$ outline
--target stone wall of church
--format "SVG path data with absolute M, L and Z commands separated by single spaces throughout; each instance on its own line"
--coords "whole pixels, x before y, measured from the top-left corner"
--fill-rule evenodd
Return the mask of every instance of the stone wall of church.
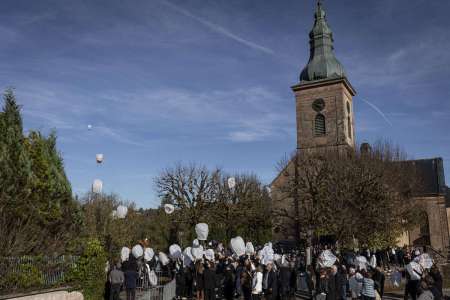
M 445 205 L 445 196 L 436 196 L 434 197 L 419 197 L 414 199 L 419 204 L 423 204 L 428 217 L 429 239 L 430 244 L 434 249 L 445 252 L 449 246 L 449 234 L 450 230 L 449 225 L 447 211 Z M 416 228 L 409 232 L 410 245 L 421 245 L 422 241 L 422 234 L 420 228 Z
M 296 104 L 297 128 L 298 149 L 308 149 L 320 147 L 347 146 L 350 145 L 354 147 L 354 123 L 352 97 L 349 91 L 343 82 L 335 82 L 309 88 L 295 90 Z M 314 129 L 314 122 L 318 113 L 324 115 L 326 120 L 326 135 L 319 137 L 315 136 Z M 318 99 L 323 99 L 325 103 L 324 109 L 318 112 L 313 109 L 313 102 Z M 350 110 L 350 114 L 348 113 L 347 102 Z M 350 117 L 350 125 L 347 118 Z

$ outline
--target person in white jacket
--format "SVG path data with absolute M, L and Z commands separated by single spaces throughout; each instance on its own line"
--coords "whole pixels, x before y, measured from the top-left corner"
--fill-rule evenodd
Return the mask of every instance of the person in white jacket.
M 253 275 L 252 290 L 252 299 L 255 300 L 260 300 L 261 298 L 262 292 L 263 276 L 263 272 L 261 266 L 258 266 L 256 270 L 254 277 Z

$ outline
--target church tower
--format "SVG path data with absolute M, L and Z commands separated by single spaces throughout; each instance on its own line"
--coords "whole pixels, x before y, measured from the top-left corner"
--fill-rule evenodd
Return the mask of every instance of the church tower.
M 342 150 L 355 147 L 354 120 L 352 97 L 357 94 L 346 77 L 343 67 L 334 54 L 333 35 L 326 21 L 326 15 L 320 0 L 316 7 L 314 27 L 310 33 L 310 55 L 309 62 L 300 74 L 300 82 L 292 87 L 296 100 L 297 142 L 297 149 L 301 151 L 308 151 L 323 148 L 335 148 Z

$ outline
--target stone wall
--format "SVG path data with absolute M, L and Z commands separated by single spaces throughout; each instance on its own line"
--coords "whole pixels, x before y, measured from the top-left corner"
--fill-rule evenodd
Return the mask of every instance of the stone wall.
M 449 245 L 449 228 L 447 211 L 445 205 L 445 196 L 433 196 L 431 197 L 421 197 L 413 199 L 419 204 L 424 205 L 425 210 L 427 214 L 428 220 L 430 239 L 430 245 L 435 249 L 445 253 L 448 249 Z M 421 233 L 420 228 L 416 228 L 409 232 L 410 245 L 420 245 L 421 241 L 420 240 Z
M 6 299 L 29 300 L 82 300 L 84 299 L 82 293 L 77 291 L 73 292 L 63 291 L 56 291 L 52 292 L 49 292 L 24 296 L 19 296 L 11 298 L 3 298 Z
M 352 94 L 343 81 L 333 81 L 331 82 L 325 82 L 312 88 L 308 88 L 308 86 L 297 86 L 293 88 L 295 93 L 296 101 L 297 141 L 298 149 L 306 150 L 324 147 L 355 146 L 354 121 Z M 314 122 L 318 113 L 325 115 L 326 125 L 326 135 L 318 137 L 314 133 Z M 324 108 L 319 112 L 315 111 L 312 106 L 316 99 L 323 99 L 325 104 Z M 348 117 L 350 117 L 350 129 L 351 133 L 349 136 Z M 347 110 L 347 105 L 349 106 L 350 115 Z

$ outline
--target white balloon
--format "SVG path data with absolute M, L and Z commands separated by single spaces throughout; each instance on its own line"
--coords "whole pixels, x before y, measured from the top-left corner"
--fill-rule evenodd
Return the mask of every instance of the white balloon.
M 355 259 L 355 263 L 357 267 L 359 267 L 360 270 L 367 270 L 367 266 L 368 264 L 367 259 L 363 256 L 357 256 Z
M 174 244 L 170 246 L 169 249 L 170 256 L 174 259 L 176 259 L 181 258 L 182 254 L 182 251 L 179 245 L 175 244 Z
M 425 269 L 429 269 L 433 266 L 434 262 L 432 258 L 431 258 L 429 254 L 425 253 L 423 253 L 422 255 L 421 253 L 419 260 L 419 264 Z
M 102 154 L 96 154 L 96 160 L 98 164 L 99 162 L 99 164 L 103 162 L 104 155 Z
M 135 258 L 139 258 L 139 257 L 143 256 L 144 252 L 144 251 L 141 245 L 138 244 L 136 245 L 132 248 L 132 253 Z
M 186 266 L 190 266 L 194 260 L 194 257 L 192 255 L 192 249 L 191 247 L 187 247 L 183 252 L 183 264 Z
M 253 255 L 255 252 L 255 250 L 253 244 L 250 242 L 248 242 L 246 243 L 245 254 L 249 255 Z
M 123 262 L 128 260 L 129 258 L 130 253 L 130 249 L 126 247 L 123 247 L 121 250 L 121 261 Z
M 87 126 L 88 130 L 91 130 L 92 129 L 92 125 L 90 124 L 88 125 Z
M 164 208 L 166 214 L 171 214 L 173 213 L 175 209 L 174 205 L 170 204 L 166 204 L 165 203 Z
M 208 235 L 209 231 L 208 225 L 205 223 L 200 223 L 195 226 L 195 230 L 197 235 L 197 239 L 201 241 L 203 241 L 207 240 Z
M 125 206 L 121 205 L 117 207 L 117 217 L 121 219 L 124 219 L 126 217 L 128 210 L 129 209 Z
M 376 268 L 377 264 L 377 260 L 375 254 L 372 254 L 371 258 L 370 259 L 369 264 L 372 268 Z
M 227 181 L 228 186 L 231 190 L 232 189 L 235 187 L 236 183 L 236 181 L 234 177 L 229 177 Z
M 199 247 L 200 244 L 198 239 L 195 239 L 192 244 L 194 248 L 195 247 Z
M 213 249 L 207 249 L 204 254 L 207 260 L 212 261 L 214 261 L 215 257 L 215 254 Z
M 202 259 L 204 252 L 203 246 L 199 245 L 201 246 L 196 247 L 192 247 L 191 250 L 192 255 L 194 258 L 194 259 L 198 260 Z
M 318 262 L 321 267 L 329 267 L 333 266 L 337 259 L 335 255 L 329 250 L 324 250 L 319 256 Z
M 163 266 L 166 266 L 169 262 L 169 260 L 166 254 L 162 252 L 159 252 L 159 260 Z
M 154 256 L 154 250 L 151 248 L 145 248 L 144 253 L 144 260 L 147 261 L 151 261 Z
M 272 243 L 268 242 L 270 243 L 265 244 L 265 245 L 261 252 L 262 260 L 262 264 L 265 265 L 270 262 L 273 262 L 275 258 L 274 256 L 274 252 L 272 247 Z
M 233 251 L 238 257 L 244 255 L 245 253 L 245 243 L 241 236 L 237 236 L 239 237 L 232 238 L 231 241 L 231 247 Z
M 92 185 L 92 192 L 98 194 L 102 193 L 102 189 L 103 185 L 102 181 L 99 179 L 95 179 Z

